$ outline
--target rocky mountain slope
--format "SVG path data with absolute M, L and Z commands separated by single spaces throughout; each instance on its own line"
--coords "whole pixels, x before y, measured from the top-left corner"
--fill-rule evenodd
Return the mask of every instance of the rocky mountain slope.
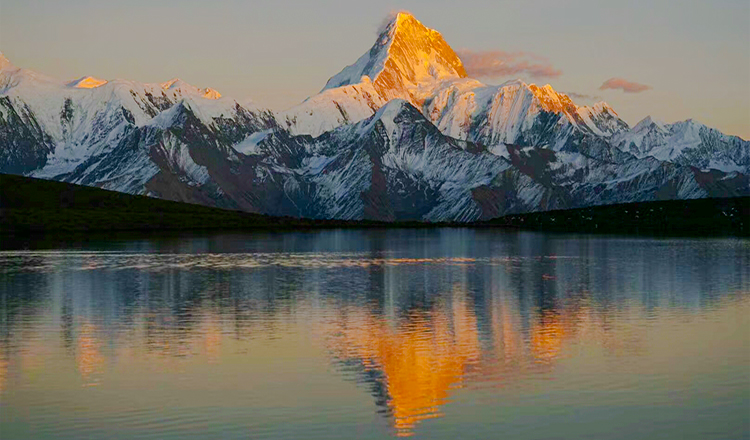
M 408 13 L 400 13 L 385 25 L 374 46 L 356 62 L 329 80 L 322 92 L 291 109 L 277 114 L 177 80 L 154 84 L 86 77 L 66 83 L 14 66 L 0 55 L 0 171 L 100 187 L 112 190 L 266 214 L 319 218 L 391 220 L 464 221 L 493 218 L 504 214 L 638 201 L 750 195 L 750 143 L 691 121 L 663 125 L 648 118 L 631 129 L 607 103 L 578 107 L 570 98 L 547 85 L 542 87 L 517 80 L 491 87 L 468 77 L 459 58 L 438 32 L 428 29 Z

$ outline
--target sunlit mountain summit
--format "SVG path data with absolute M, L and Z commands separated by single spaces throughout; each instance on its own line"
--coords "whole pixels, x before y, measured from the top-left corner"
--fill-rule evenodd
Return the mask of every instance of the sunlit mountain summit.
M 583 107 L 552 87 L 515 80 L 491 86 L 469 77 L 459 56 L 440 35 L 406 12 L 399 12 L 383 25 L 373 46 L 357 60 L 330 78 L 319 94 L 290 109 L 278 113 L 226 97 L 211 88 L 199 88 L 177 79 L 158 84 L 84 77 L 74 81 L 61 81 L 15 66 L 0 56 L 0 172 L 28 175 L 180 201 L 267 214 L 317 218 L 442 221 L 470 221 L 514 213 L 625 202 L 750 195 L 750 143 L 690 120 L 673 124 L 656 123 L 649 117 L 631 129 L 606 102 Z
M 427 28 L 408 12 L 398 12 L 388 23 L 382 31 L 373 47 L 358 60 L 330 79 L 323 90 L 331 89 L 362 82 L 362 77 L 367 76 L 378 93 L 386 100 L 399 98 L 407 100 L 416 106 L 420 105 L 435 87 L 443 82 L 468 77 L 463 64 L 451 47 L 447 44 L 439 32 Z

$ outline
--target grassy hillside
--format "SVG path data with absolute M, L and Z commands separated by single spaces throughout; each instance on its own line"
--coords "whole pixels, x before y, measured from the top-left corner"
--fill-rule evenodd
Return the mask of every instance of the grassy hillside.
M 25 234 L 37 232 L 144 231 L 219 230 L 273 230 L 319 228 L 378 227 L 427 227 L 446 226 L 503 227 L 567 232 L 632 233 L 655 235 L 750 235 L 750 198 L 708 199 L 637 203 L 505 216 L 494 220 L 469 224 L 442 223 L 434 224 L 416 222 L 388 223 L 365 221 L 312 220 L 287 217 L 273 217 L 125 194 L 66 183 L 36 179 L 20 176 L 0 174 L 0 234 Z

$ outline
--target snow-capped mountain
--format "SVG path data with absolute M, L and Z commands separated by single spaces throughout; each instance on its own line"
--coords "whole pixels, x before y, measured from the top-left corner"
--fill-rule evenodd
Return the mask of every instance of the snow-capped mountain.
M 424 113 L 447 135 L 502 149 L 507 144 L 546 146 L 555 150 L 575 149 L 584 137 L 591 136 L 606 138 L 619 131 L 627 129 L 627 124 L 604 102 L 591 107 L 579 107 L 566 95 L 557 92 L 549 85 L 540 87 L 517 80 L 507 82 L 499 86 L 486 86 L 473 80 L 445 83 L 425 104 Z
M 629 154 L 632 150 L 621 147 L 629 141 L 629 127 L 607 103 L 600 102 L 590 106 L 577 106 L 568 95 L 555 91 L 549 84 L 542 87 L 517 80 L 509 81 L 499 86 L 486 85 L 467 76 L 460 59 L 438 32 L 427 28 L 408 13 L 400 12 L 386 25 L 373 46 L 358 61 L 330 79 L 322 92 L 301 104 L 278 115 L 292 133 L 316 136 L 337 126 L 356 122 L 372 115 L 382 103 L 394 99 L 404 99 L 416 107 L 446 135 L 482 144 L 503 154 L 505 144 L 544 146 L 557 150 L 577 151 L 580 145 L 593 142 L 598 139 L 608 140 L 619 133 L 613 144 Z M 707 134 L 692 142 L 691 150 L 706 151 L 700 159 L 694 154 L 685 154 L 681 163 L 705 169 L 714 168 L 729 172 L 734 171 L 750 172 L 747 162 L 740 162 L 750 149 L 748 142 L 736 137 L 726 136 L 715 130 L 707 129 Z M 714 146 L 728 144 L 727 154 L 740 159 L 710 161 Z M 685 147 L 683 140 L 673 136 L 666 142 L 681 150 Z M 671 160 L 668 156 L 658 159 Z
M 746 174 L 750 172 L 750 149 L 748 142 L 734 136 L 728 136 L 715 129 L 710 128 L 691 119 L 671 124 L 667 124 L 653 119 L 649 116 L 643 119 L 630 130 L 620 132 L 610 140 L 612 145 L 639 158 L 650 156 L 659 160 L 673 162 L 705 169 L 717 169 L 730 172 L 738 171 Z
M 582 107 L 548 85 L 541 87 L 515 80 L 494 87 L 467 77 L 460 59 L 438 32 L 427 28 L 408 13 L 399 13 L 385 25 L 372 48 L 360 59 L 330 79 L 322 91 L 294 108 L 276 114 L 220 95 L 215 89 L 195 87 L 177 79 L 158 84 L 87 77 L 65 82 L 14 66 L 0 54 L 0 172 L 24 174 L 169 199 L 275 215 L 350 219 L 464 221 L 490 218 L 509 213 L 634 201 L 750 195 L 750 143 L 690 121 L 665 125 L 646 119 L 631 129 L 606 102 Z
M 385 100 L 404 99 L 418 107 L 431 94 L 433 89 L 445 81 L 468 77 L 460 59 L 437 31 L 427 28 L 409 13 L 401 12 L 393 16 L 380 34 L 374 46 L 354 63 L 329 80 L 324 90 L 360 83 L 363 76 L 369 77 L 375 89 Z
M 354 63 L 329 79 L 321 93 L 298 106 L 281 113 L 281 119 L 286 121 L 290 129 L 297 134 L 308 134 L 316 136 L 322 133 L 321 128 L 329 129 L 344 123 L 353 123 L 373 115 L 380 106 L 393 99 L 403 99 L 418 108 L 444 83 L 468 77 L 460 59 L 439 33 L 426 27 L 410 14 L 402 12 L 393 16 L 382 29 L 373 47 Z M 331 108 L 329 102 L 335 102 L 335 106 Z
M 87 77 L 68 83 L 15 67 L 0 54 L 0 117 L 5 123 L 0 129 L 0 169 L 7 172 L 32 174 L 37 177 L 61 179 L 92 157 L 100 157 L 109 153 L 133 128 L 147 124 L 156 116 L 181 101 L 196 102 L 201 109 L 196 113 L 210 122 L 215 118 L 237 119 L 238 115 L 273 119 L 271 115 L 251 106 L 244 107 L 231 99 L 219 99 L 220 95 L 213 89 L 200 89 L 177 79 L 160 84 L 146 84 L 123 80 L 108 81 Z M 106 188 L 119 189 L 117 183 L 101 185 Z M 128 179 L 127 175 L 110 177 L 114 180 Z

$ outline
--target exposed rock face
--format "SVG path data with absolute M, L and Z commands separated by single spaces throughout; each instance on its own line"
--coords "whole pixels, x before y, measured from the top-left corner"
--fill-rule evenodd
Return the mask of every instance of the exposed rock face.
M 7 96 L 1 96 L 0 101 L 0 171 L 13 174 L 24 174 L 41 168 L 46 165 L 48 155 L 54 150 L 54 142 L 40 126 L 31 110 L 25 106 L 16 108 Z
M 460 60 L 438 32 L 426 28 L 408 13 L 398 14 L 386 25 L 371 50 L 330 80 L 322 92 L 293 108 L 277 114 L 226 98 L 211 88 L 201 89 L 176 79 L 155 85 L 118 80 L 107 81 L 89 77 L 66 83 L 12 65 L 0 55 L 0 172 L 23 174 L 168 199 L 267 214 L 320 218 L 393 220 L 470 221 L 514 213 L 638 201 L 750 195 L 750 143 L 690 121 L 664 125 L 648 118 L 630 129 L 605 102 L 582 107 L 548 85 L 542 87 L 516 80 L 492 87 L 467 77 Z

